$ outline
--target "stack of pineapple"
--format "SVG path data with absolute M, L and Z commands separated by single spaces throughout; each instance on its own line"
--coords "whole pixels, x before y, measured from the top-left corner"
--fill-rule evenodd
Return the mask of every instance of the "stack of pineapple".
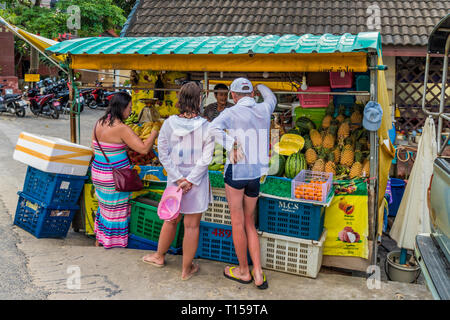
M 333 118 L 334 110 L 334 106 L 331 102 L 327 109 L 320 128 L 310 130 L 309 135 L 304 136 L 305 140 L 304 148 L 306 161 L 310 170 L 316 171 L 333 173 L 335 179 L 350 179 L 369 176 L 369 161 L 368 157 L 369 153 L 368 132 L 362 127 L 363 111 L 364 106 L 360 104 L 354 104 L 351 116 L 348 119 L 344 114 L 345 107 L 339 106 L 339 113 L 336 118 Z

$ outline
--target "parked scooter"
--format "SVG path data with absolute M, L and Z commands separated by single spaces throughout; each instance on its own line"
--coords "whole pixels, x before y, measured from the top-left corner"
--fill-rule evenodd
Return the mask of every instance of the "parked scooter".
M 57 119 L 59 118 L 59 114 L 58 109 L 60 103 L 54 100 L 55 94 L 51 93 L 50 94 L 40 95 L 40 89 L 37 85 L 36 87 L 29 89 L 27 93 L 28 99 L 30 103 L 30 109 L 34 115 L 39 116 L 40 114 L 52 117 L 52 118 Z M 24 87 L 27 89 L 29 87 Z
M 26 113 L 26 110 L 27 102 L 22 99 L 22 95 L 20 94 L 3 94 L 3 89 L 4 85 L 0 84 L 0 113 L 4 112 L 8 112 L 12 114 L 14 114 L 19 117 L 24 117 Z

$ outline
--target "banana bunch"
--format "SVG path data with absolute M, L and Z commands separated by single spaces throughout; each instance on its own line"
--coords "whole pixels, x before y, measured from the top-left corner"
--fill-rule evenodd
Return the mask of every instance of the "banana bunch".
M 209 166 L 208 169 L 212 171 L 223 171 L 226 160 L 227 153 L 226 151 L 220 144 L 216 143 L 213 157 L 212 161 Z
M 143 140 L 147 139 L 152 131 L 155 130 L 159 132 L 160 129 L 162 125 L 162 123 L 158 121 L 153 121 L 155 122 L 145 122 L 142 126 L 142 130 L 139 135 L 139 137 Z
M 132 112 L 128 118 L 124 120 L 124 123 L 128 125 L 134 124 L 134 123 L 138 122 L 138 119 L 139 115 L 134 111 L 132 111 Z

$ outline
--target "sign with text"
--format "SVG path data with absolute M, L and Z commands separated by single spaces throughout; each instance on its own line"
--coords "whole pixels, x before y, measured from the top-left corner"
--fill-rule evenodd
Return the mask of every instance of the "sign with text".
M 25 74 L 24 80 L 26 81 L 24 82 L 36 82 L 40 81 L 40 74 Z

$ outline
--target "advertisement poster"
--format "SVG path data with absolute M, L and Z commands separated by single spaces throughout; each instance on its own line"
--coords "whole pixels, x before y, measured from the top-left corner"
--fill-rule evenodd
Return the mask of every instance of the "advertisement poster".
M 342 181 L 334 181 L 335 191 L 335 195 L 329 207 L 326 208 L 324 226 L 328 231 L 327 237 L 324 246 L 323 255 L 344 256 L 352 256 L 368 259 L 368 207 L 367 184 L 362 180 Z

